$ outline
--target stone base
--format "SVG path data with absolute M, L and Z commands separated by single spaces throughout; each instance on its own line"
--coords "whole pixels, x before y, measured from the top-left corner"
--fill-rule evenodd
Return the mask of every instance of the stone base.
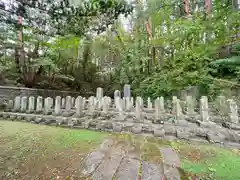
M 27 114 L 31 114 L 34 113 L 34 110 L 27 110 L 26 112 Z
M 207 134 L 207 140 L 212 143 L 223 143 L 225 141 L 226 137 L 227 136 L 222 135 L 224 134 L 213 132 L 211 132 Z
M 26 116 L 26 118 L 25 118 L 27 122 L 30 122 L 34 120 L 36 118 L 33 116 Z
M 52 115 L 55 116 L 61 116 L 63 114 L 61 113 L 57 113 L 53 112 Z
M 72 112 L 66 112 L 66 111 L 62 113 L 63 118 L 64 117 L 68 117 L 73 116 L 74 113 Z
M 127 115 L 120 114 L 116 116 L 114 120 L 115 121 L 121 121 L 119 122 L 123 121 L 126 121 L 127 117 Z
M 11 115 L 10 114 L 9 119 L 13 121 L 17 119 L 17 115 Z
M 54 116 L 50 117 L 52 116 L 48 117 L 44 117 L 44 119 L 47 125 L 48 124 L 56 123 L 56 120 Z
M 44 112 L 42 111 L 35 111 L 36 114 L 42 114 Z
M 240 131 L 240 125 L 235 124 L 230 122 L 226 122 L 222 123 L 222 126 L 229 129 Z
M 209 128 L 216 128 L 217 126 L 217 124 L 213 122 L 209 121 L 197 121 L 197 123 L 200 127 Z
M 2 115 L 3 119 L 6 119 L 10 117 L 10 115 L 8 114 L 4 114 Z
M 165 131 L 162 127 L 162 129 L 154 129 L 154 136 L 157 137 L 164 137 L 165 135 Z
M 198 138 L 209 140 L 211 142 L 218 143 L 229 142 L 240 143 L 240 134 L 239 130 L 226 129 L 222 127 L 217 124 L 213 123 L 200 122 L 200 127 L 185 121 L 179 121 L 183 123 L 174 124 L 167 122 L 163 125 L 156 124 L 152 124 L 150 120 L 145 120 L 143 124 L 138 122 L 134 122 L 131 118 L 123 122 L 117 122 L 112 119 L 108 120 L 104 117 L 96 117 L 94 120 L 86 116 L 83 118 L 64 117 L 60 117 L 45 115 L 27 114 L 8 112 L 0 112 L 0 115 L 8 118 L 2 118 L 3 119 L 19 120 L 26 119 L 26 121 L 32 122 L 38 124 L 43 124 L 58 125 L 62 127 L 81 128 L 111 132 L 121 132 L 128 133 L 141 134 L 149 136 L 153 136 L 161 138 L 170 136 L 175 138 L 180 139 L 190 140 Z M 232 127 L 235 124 L 231 124 Z
M 34 120 L 35 123 L 39 123 L 43 122 L 43 118 L 41 117 L 36 117 Z
M 142 131 L 142 126 L 140 125 L 136 125 L 132 127 L 131 132 L 135 134 L 140 134 Z
M 68 120 L 68 124 L 71 128 L 72 127 L 79 124 L 79 119 L 77 118 L 72 118 Z
M 121 132 L 122 130 L 122 125 L 117 123 L 114 123 L 113 126 L 113 131 L 116 132 Z
M 188 131 L 183 130 L 185 129 L 177 129 L 176 134 L 179 139 L 183 139 L 188 140 L 191 138 L 191 133 Z
M 52 113 L 50 110 L 49 112 L 45 112 L 42 114 L 47 115 L 51 115 Z
M 21 120 L 20 121 L 25 119 L 25 116 L 23 115 L 17 115 L 17 120 Z

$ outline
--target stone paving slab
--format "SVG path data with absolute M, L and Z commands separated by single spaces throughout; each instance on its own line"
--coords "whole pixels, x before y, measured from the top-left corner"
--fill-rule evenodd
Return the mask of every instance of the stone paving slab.
M 158 164 L 159 165 L 146 162 L 142 162 L 142 176 L 141 180 L 163 180 L 164 178 L 164 174 L 162 165 Z
M 116 171 L 119 166 L 122 159 L 122 156 L 117 155 L 113 155 L 111 156 L 106 158 L 100 165 L 97 170 L 93 173 L 92 180 L 112 180 L 113 177 Z
M 110 139 L 105 139 L 100 146 L 99 150 L 97 151 L 91 152 L 86 158 L 83 163 L 82 172 L 83 176 L 86 177 L 90 176 L 96 169 L 100 164 L 106 154 L 107 151 L 110 150 L 111 146 L 113 145 L 113 141 Z
M 165 148 L 161 148 L 160 151 L 163 157 L 164 164 L 170 165 L 176 167 L 180 167 L 181 165 L 180 160 L 178 156 L 174 151 L 172 148 L 168 147 L 163 147 Z
M 120 164 L 122 159 L 125 154 L 124 148 L 124 144 L 115 144 L 113 147 L 113 141 L 109 140 L 105 141 L 104 141 L 101 146 L 101 150 L 103 150 L 107 151 L 106 155 L 97 169 L 93 174 L 91 180 L 112 180 L 113 177 Z
M 119 169 L 118 169 L 116 174 L 115 176 L 115 180 L 136 180 L 140 179 L 138 177 L 138 175 L 140 165 L 140 161 L 135 159 L 125 158 L 124 158 L 120 165 Z
M 95 151 L 97 152 L 93 152 L 89 154 L 84 162 L 83 167 L 83 169 L 81 173 L 86 177 L 92 174 L 99 165 L 101 162 L 105 154 L 104 153 L 100 151 Z
M 176 153 L 174 152 L 172 148 L 166 147 L 162 148 L 161 147 L 160 151 L 162 155 L 163 159 L 163 164 L 164 174 L 166 178 L 166 179 L 171 180 L 180 180 L 180 174 L 177 168 L 180 167 L 180 160 Z

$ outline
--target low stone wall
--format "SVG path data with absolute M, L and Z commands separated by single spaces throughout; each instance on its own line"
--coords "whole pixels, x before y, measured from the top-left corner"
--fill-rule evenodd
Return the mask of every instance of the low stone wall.
M 68 96 L 76 97 L 81 95 L 82 96 L 87 96 L 87 97 L 92 95 L 94 94 L 84 94 L 84 95 L 79 92 L 67 91 L 52 90 L 46 89 L 40 89 L 28 88 L 20 87 L 4 86 L 0 86 L 0 101 L 13 99 L 17 96 L 35 96 L 33 97 L 41 96 L 45 98 L 46 97 L 50 97 L 54 98 L 57 96 L 65 97 Z
M 17 96 L 12 100 L 9 101 L 4 111 L 0 112 L 0 115 L 5 119 L 25 121 L 40 124 L 46 124 L 74 128 L 98 130 L 112 132 L 124 132 L 138 134 L 145 134 L 149 136 L 154 136 L 160 138 L 167 138 L 171 137 L 180 139 L 191 140 L 201 140 L 216 143 L 233 143 L 240 144 L 240 126 L 238 110 L 238 104 L 232 99 L 227 100 L 222 96 L 218 98 L 216 109 L 209 105 L 207 96 L 201 97 L 197 112 L 196 109 L 196 104 L 191 96 L 187 96 L 185 101 L 181 101 L 175 95 L 172 99 L 172 103 L 165 106 L 164 97 L 159 97 L 152 102 L 149 97 L 146 106 L 145 106 L 141 97 L 132 98 L 128 97 L 121 98 L 119 91 L 116 90 L 114 99 L 104 96 L 102 88 L 98 88 L 96 97 L 92 96 L 88 98 L 84 98 L 80 96 L 76 98 L 70 96 L 64 97 L 58 96 L 45 98 L 41 96 L 36 97 L 32 96 Z

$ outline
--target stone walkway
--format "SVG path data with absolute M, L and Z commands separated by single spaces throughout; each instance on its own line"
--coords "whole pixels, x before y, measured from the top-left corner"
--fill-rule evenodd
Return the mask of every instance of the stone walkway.
M 81 169 L 82 179 L 95 180 L 166 180 L 180 180 L 180 175 L 177 168 L 180 166 L 180 161 L 176 153 L 169 147 L 160 148 L 159 150 L 162 156 L 162 160 L 157 164 L 150 161 L 147 162 L 142 160 L 140 154 L 129 151 L 132 147 L 123 143 L 117 143 L 110 139 L 106 139 L 102 144 L 100 148 L 95 151 L 90 153 L 84 160 L 81 165 Z

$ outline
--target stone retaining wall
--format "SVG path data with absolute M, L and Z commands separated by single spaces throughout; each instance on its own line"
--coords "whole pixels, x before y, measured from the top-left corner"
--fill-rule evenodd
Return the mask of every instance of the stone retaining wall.
M 54 98 L 57 96 L 65 97 L 68 96 L 76 97 L 81 95 L 82 96 L 90 96 L 94 94 L 84 94 L 84 95 L 79 92 L 67 91 L 52 90 L 44 89 L 40 89 L 28 88 L 20 87 L 4 86 L 0 86 L 0 100 L 8 100 L 13 99 L 17 96 L 35 96 L 33 97 L 41 96 L 45 98 L 46 97 L 50 97 Z
M 119 91 L 114 92 L 114 99 L 103 95 L 103 89 L 98 87 L 96 97 L 93 96 L 86 98 L 79 96 L 77 98 L 69 96 L 65 97 L 58 96 L 54 97 L 46 97 L 38 96 L 37 98 L 33 96 L 17 96 L 12 100 L 9 101 L 4 112 L 0 112 L 0 114 L 4 119 L 25 121 L 34 123 L 60 126 L 74 128 L 98 130 L 112 132 L 124 132 L 138 134 L 146 134 L 150 136 L 154 136 L 160 138 L 166 138 L 171 137 L 188 140 L 194 140 L 198 139 L 215 143 L 240 143 L 240 126 L 238 110 L 238 104 L 232 99 L 227 100 L 222 96 L 217 99 L 216 105 L 216 109 L 209 105 L 207 96 L 203 96 L 198 103 L 200 108 L 196 111 L 196 104 L 193 97 L 187 96 L 185 101 L 181 101 L 175 95 L 172 99 L 172 103 L 167 105 L 164 101 L 164 97 L 160 97 L 154 100 L 154 103 L 149 97 L 146 107 L 141 97 L 132 98 L 128 97 L 121 98 Z

